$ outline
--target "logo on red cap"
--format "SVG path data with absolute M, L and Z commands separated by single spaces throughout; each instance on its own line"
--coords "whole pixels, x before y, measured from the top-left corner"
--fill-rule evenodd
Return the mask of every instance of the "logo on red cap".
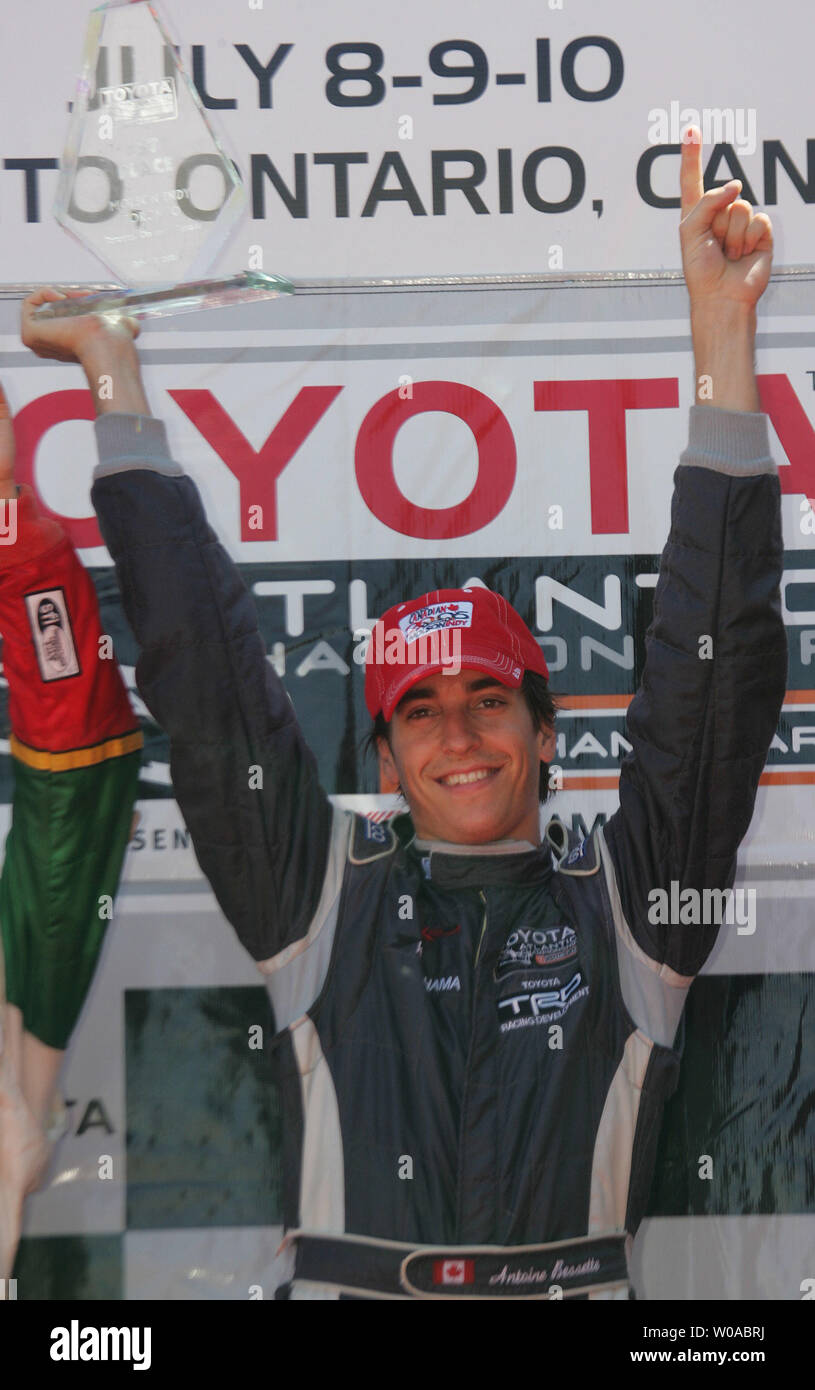
M 365 699 L 372 718 L 381 711 L 388 721 L 400 699 L 420 679 L 431 674 L 455 674 L 463 667 L 483 670 L 508 686 L 519 687 L 525 670 L 533 670 L 548 679 L 548 668 L 539 644 L 514 608 L 498 594 L 477 586 L 462 590 L 436 590 L 389 609 L 375 625 L 366 650 Z
M 423 605 L 413 610 L 399 620 L 399 627 L 408 643 L 433 631 L 472 626 L 473 602 L 448 602 Z

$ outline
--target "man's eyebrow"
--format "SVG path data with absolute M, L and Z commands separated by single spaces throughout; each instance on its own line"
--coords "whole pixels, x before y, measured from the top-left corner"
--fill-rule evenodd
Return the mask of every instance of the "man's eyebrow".
M 418 686 L 410 689 L 402 698 L 395 709 L 400 710 L 410 703 L 425 699 L 434 699 L 435 691 L 429 686 Z M 487 675 L 474 679 L 466 684 L 468 693 L 475 693 L 483 689 L 491 687 L 505 688 L 502 683 L 495 678 Z

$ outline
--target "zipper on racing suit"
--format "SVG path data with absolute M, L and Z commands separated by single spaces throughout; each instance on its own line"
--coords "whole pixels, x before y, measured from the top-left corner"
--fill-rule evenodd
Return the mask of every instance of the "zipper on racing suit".
M 456 1239 L 461 1241 L 462 1213 L 461 1209 L 462 1197 L 462 1169 L 464 1161 L 464 1142 L 468 1105 L 468 1101 L 475 1037 L 475 1028 L 479 999 L 479 984 L 481 976 L 481 951 L 487 928 L 487 899 L 483 889 L 479 889 L 478 894 L 483 904 L 482 924 L 475 955 L 473 969 L 472 1008 L 463 1086 L 459 1127 L 459 1149 L 457 1165 L 456 1222 Z
M 479 890 L 479 895 L 484 905 L 481 930 L 474 959 L 474 970 L 478 969 L 477 968 L 482 944 L 486 929 L 487 916 L 486 907 L 486 897 L 483 890 Z M 475 997 L 475 988 L 473 992 L 473 997 Z

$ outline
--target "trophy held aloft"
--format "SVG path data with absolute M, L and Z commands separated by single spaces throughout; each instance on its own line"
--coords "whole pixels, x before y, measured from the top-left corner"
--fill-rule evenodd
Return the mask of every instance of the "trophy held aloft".
M 246 195 L 239 171 L 224 150 L 151 0 L 112 0 L 91 13 L 66 147 L 62 159 L 53 216 L 60 224 L 105 264 L 122 286 L 121 290 L 45 304 L 35 311 L 35 318 L 94 312 L 117 313 L 136 317 L 183 312 L 291 293 L 295 287 L 285 277 L 247 271 L 218 279 L 203 279 L 245 215 Z

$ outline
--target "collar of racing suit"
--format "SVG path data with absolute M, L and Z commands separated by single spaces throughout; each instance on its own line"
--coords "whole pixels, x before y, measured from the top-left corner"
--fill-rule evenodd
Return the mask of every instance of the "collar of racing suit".
M 476 845 L 468 845 L 416 838 L 409 815 L 395 817 L 391 824 L 401 840 L 409 857 L 420 863 L 426 877 L 441 886 L 483 886 L 491 883 L 534 884 L 551 875 L 554 869 L 553 848 L 546 838 L 538 847 L 525 840 L 505 840 Z

